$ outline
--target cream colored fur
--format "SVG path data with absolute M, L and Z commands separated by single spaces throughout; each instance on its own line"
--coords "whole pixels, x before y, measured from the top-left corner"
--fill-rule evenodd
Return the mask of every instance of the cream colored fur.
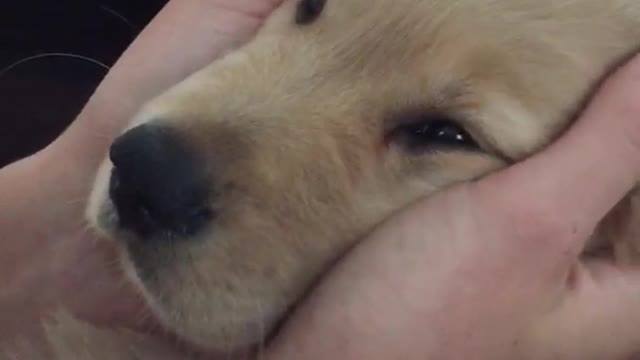
M 609 70 L 640 47 L 640 2 L 633 0 L 328 0 L 324 13 L 315 23 L 298 27 L 293 20 L 297 1 L 288 0 L 278 9 L 252 43 L 204 69 L 146 105 L 132 125 L 153 120 L 164 123 L 181 134 L 207 158 L 207 164 L 216 174 L 216 183 L 210 186 L 221 194 L 215 205 L 221 211 L 213 230 L 176 246 L 140 248 L 136 256 L 123 248 L 123 264 L 162 322 L 184 339 L 214 350 L 241 349 L 260 342 L 328 267 L 330 263 L 391 214 L 412 201 L 455 182 L 471 179 L 523 158 L 540 149 L 565 129 L 596 85 Z M 396 125 L 393 114 L 416 108 L 433 109 L 458 119 L 482 147 L 483 152 L 433 152 L 416 155 L 384 142 L 385 130 Z M 70 322 L 48 333 L 60 360 L 160 359 L 155 341 L 123 332 L 108 332 Z M 114 225 L 114 213 L 105 192 L 110 165 L 106 161 L 98 176 L 88 212 L 90 220 L 106 237 L 117 241 L 121 235 Z M 614 232 L 629 234 L 637 200 L 629 198 L 599 230 L 593 240 L 608 247 Z M 638 244 L 626 241 L 615 246 L 618 259 L 631 262 L 638 258 Z M 141 261 L 153 269 L 154 279 L 142 279 L 136 270 Z

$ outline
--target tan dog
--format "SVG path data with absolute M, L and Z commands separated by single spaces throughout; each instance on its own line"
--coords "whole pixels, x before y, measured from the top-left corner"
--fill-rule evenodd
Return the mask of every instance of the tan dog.
M 599 80 L 615 65 L 640 47 L 640 2 L 634 0 L 318 0 L 288 0 L 277 10 L 251 44 L 206 68 L 149 103 L 113 147 L 110 158 L 100 170 L 88 212 L 92 224 L 122 248 L 122 263 L 163 323 L 184 340 L 221 352 L 249 348 L 263 340 L 334 260 L 367 234 L 374 226 L 408 203 L 453 183 L 471 179 L 514 162 L 544 147 L 568 125 Z M 91 351 L 96 359 L 154 358 L 158 356 L 102 351 L 116 343 L 105 333 L 78 346 L 77 333 L 89 339 L 94 331 L 83 328 L 60 345 L 61 359 L 86 359 Z M 70 352 L 83 345 L 85 352 L 75 356 Z M 610 225 L 619 230 L 625 224 Z

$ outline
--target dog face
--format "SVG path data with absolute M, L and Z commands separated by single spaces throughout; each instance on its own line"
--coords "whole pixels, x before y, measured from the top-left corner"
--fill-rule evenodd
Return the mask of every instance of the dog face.
M 278 9 L 252 43 L 205 68 L 145 106 L 130 127 L 112 146 L 110 157 L 99 173 L 88 211 L 91 223 L 121 246 L 123 263 L 164 324 L 187 340 L 217 350 L 244 348 L 260 341 L 328 266 L 377 224 L 408 203 L 451 184 L 471 179 L 518 160 L 542 147 L 565 127 L 592 86 L 612 64 L 635 48 L 640 31 L 637 5 L 591 0 L 560 2 L 549 0 L 395 0 L 289 0 Z

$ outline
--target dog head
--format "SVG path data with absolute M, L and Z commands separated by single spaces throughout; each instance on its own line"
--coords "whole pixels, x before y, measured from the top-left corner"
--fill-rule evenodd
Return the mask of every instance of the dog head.
M 185 339 L 218 351 L 246 347 L 261 340 L 329 265 L 381 221 L 410 202 L 453 183 L 472 179 L 522 158 L 544 146 L 565 128 L 591 87 L 611 65 L 626 55 L 640 42 L 640 16 L 627 16 L 620 6 L 600 0 L 561 2 L 549 0 L 427 0 L 286 0 L 249 45 L 217 61 L 146 105 L 124 134 L 116 140 L 99 173 L 88 211 L 92 224 L 121 247 L 123 263 L 159 317 L 171 329 Z

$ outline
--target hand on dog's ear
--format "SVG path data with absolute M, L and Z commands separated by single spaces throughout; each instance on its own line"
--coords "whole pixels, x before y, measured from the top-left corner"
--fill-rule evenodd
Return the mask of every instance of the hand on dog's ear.
M 473 183 L 461 185 L 416 204 L 382 226 L 348 256 L 312 294 L 272 345 L 270 355 L 275 359 L 487 359 L 618 359 L 640 352 L 640 269 L 618 267 L 611 262 L 581 261 L 579 256 L 596 225 L 640 180 L 640 56 L 610 77 L 573 129 L 546 150 L 521 163 Z

